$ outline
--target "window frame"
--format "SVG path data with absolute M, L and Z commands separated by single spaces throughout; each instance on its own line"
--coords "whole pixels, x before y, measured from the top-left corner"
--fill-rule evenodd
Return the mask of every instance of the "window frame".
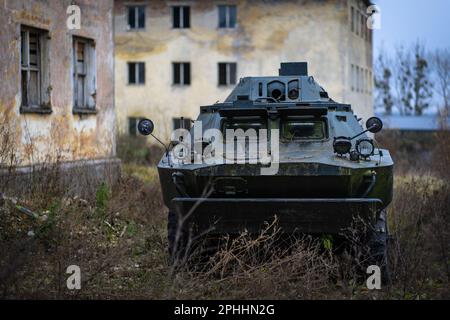
M 230 122 L 243 124 L 254 123 L 258 122 L 261 126 L 261 128 L 254 130 L 268 129 L 269 125 L 268 123 L 268 119 L 264 117 L 256 115 L 251 115 L 253 116 L 241 116 L 228 118 L 226 117 L 221 118 L 220 129 L 224 135 L 225 138 L 226 130 L 229 129 L 233 129 L 231 128 L 226 127 L 226 125 L 232 123 Z M 245 133 L 248 129 L 255 129 L 253 128 L 248 128 L 244 129 L 240 127 L 237 128 L 232 130 L 242 129 Z
M 96 45 L 95 40 L 77 36 L 73 36 L 72 41 L 72 47 L 73 51 L 72 60 L 73 75 L 72 79 L 73 97 L 73 113 L 96 113 L 97 78 L 96 57 Z M 79 63 L 78 56 L 78 46 L 81 42 L 84 46 L 83 59 L 84 67 L 83 72 L 78 72 L 78 67 Z M 78 105 L 79 76 L 80 77 L 84 78 L 83 85 L 83 100 L 82 105 Z M 93 104 L 89 103 L 90 98 L 92 98 Z
M 221 87 L 225 87 L 229 86 L 236 85 L 237 81 L 237 63 L 235 62 L 218 62 L 218 86 Z M 225 83 L 221 83 L 221 65 L 225 65 Z M 231 73 L 232 69 L 231 66 L 234 65 L 234 79 L 231 79 Z
M 191 27 L 191 7 L 188 5 L 173 5 L 175 6 L 171 6 L 172 14 L 172 29 L 190 29 Z M 176 24 L 176 21 L 176 10 L 178 10 L 178 20 Z
M 132 86 L 145 86 L 146 82 L 146 63 L 142 61 L 128 61 L 127 64 L 127 85 Z M 130 82 L 130 77 L 131 65 L 134 65 L 134 82 Z M 140 66 L 141 65 L 143 65 L 143 79 L 141 79 Z
M 356 92 L 359 93 L 360 85 L 360 73 L 359 69 L 360 69 L 358 65 L 356 65 Z
M 282 143 L 297 142 L 303 143 L 304 142 L 324 142 L 329 140 L 329 129 L 328 118 L 325 116 L 318 117 L 310 116 L 287 116 L 280 118 L 279 122 L 280 134 L 280 140 Z M 323 128 L 324 138 L 295 138 L 289 139 L 285 137 L 284 132 L 284 123 L 291 121 L 300 121 L 302 120 L 314 122 L 319 122 L 319 121 L 323 123 Z
M 19 81 L 20 103 L 20 113 L 36 113 L 47 114 L 52 113 L 52 109 L 50 99 L 51 86 L 50 83 L 49 62 L 48 60 L 49 54 L 48 50 L 49 46 L 48 42 L 49 36 L 49 31 L 24 25 L 20 26 L 19 65 Z M 30 33 L 36 34 L 36 66 L 30 64 Z M 37 89 L 37 103 L 30 102 L 31 73 L 36 73 Z M 23 74 L 26 73 L 26 85 L 24 89 L 24 83 Z M 24 92 L 26 89 L 26 99 L 24 99 Z M 46 91 L 43 90 L 47 87 Z
M 367 30 L 365 15 L 361 12 L 360 18 L 361 22 L 360 20 L 361 34 L 361 38 L 365 40 L 366 38 L 366 28 Z
M 368 84 L 369 82 L 368 73 L 368 69 L 366 68 L 364 68 L 364 90 L 366 94 L 369 93 L 369 88 Z
M 353 64 L 351 64 L 350 79 L 351 87 L 351 91 L 354 92 L 355 90 L 355 65 Z
M 359 18 L 360 13 L 358 9 L 356 7 L 355 9 L 355 32 L 356 36 L 360 36 L 359 31 L 360 31 Z
M 218 6 L 217 4 L 218 12 L 218 28 L 221 29 L 236 29 L 237 23 L 237 6 L 233 4 L 227 5 L 229 4 L 219 4 Z M 223 11 L 225 15 L 225 26 L 221 26 L 221 9 L 225 10 Z M 234 8 L 234 23 L 235 24 L 231 25 L 232 20 L 231 19 L 231 8 Z
M 141 31 L 146 29 L 146 7 L 145 5 L 137 4 L 131 4 L 126 6 L 127 8 L 127 30 L 130 31 Z M 134 10 L 134 19 L 135 25 L 133 28 L 130 24 L 130 16 L 131 10 Z M 143 9 L 143 25 L 141 28 L 140 24 L 139 13 L 139 9 Z
M 351 32 L 354 33 L 355 31 L 355 10 L 354 6 L 351 6 L 350 21 Z
M 190 86 L 191 84 L 191 75 L 192 77 L 191 70 L 192 70 L 190 62 L 172 62 L 172 85 L 175 86 Z M 176 82 L 177 78 L 176 80 L 177 67 L 178 69 L 179 82 Z M 187 75 L 185 74 L 188 73 Z
M 192 128 L 192 119 L 188 117 L 173 117 L 172 120 L 172 129 L 175 130 L 183 128 L 181 126 L 182 122 L 183 123 L 184 129 L 189 130 Z M 178 127 L 176 127 L 176 123 L 177 121 L 179 122 L 180 126 Z M 186 123 L 190 125 L 188 127 L 184 126 Z

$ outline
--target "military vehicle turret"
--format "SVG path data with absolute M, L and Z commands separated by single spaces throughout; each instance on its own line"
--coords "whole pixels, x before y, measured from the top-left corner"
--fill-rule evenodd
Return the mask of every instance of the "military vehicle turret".
M 354 221 L 355 217 L 362 219 L 374 227 L 372 241 L 375 254 L 383 258 L 387 239 L 386 208 L 391 202 L 393 190 L 393 162 L 388 151 L 380 148 L 370 135 L 383 129 L 381 119 L 373 117 L 367 120 L 365 130 L 350 105 L 334 102 L 328 94 L 308 73 L 306 63 L 282 63 L 277 77 L 243 77 L 224 102 L 200 107 L 199 115 L 193 126 L 179 131 L 172 140 L 158 166 L 158 170 L 165 204 L 169 209 L 168 226 L 169 248 L 171 254 L 183 247 L 182 242 L 188 230 L 197 234 L 207 232 L 211 234 L 236 234 L 246 230 L 251 233 L 258 233 L 266 222 L 272 221 L 276 215 L 281 232 L 289 233 L 338 235 Z M 153 133 L 153 122 L 145 118 L 138 125 L 139 131 L 146 136 Z

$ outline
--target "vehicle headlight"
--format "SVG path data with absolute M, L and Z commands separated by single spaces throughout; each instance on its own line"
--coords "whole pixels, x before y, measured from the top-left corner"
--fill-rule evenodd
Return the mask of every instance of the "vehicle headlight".
M 371 139 L 362 139 L 356 142 L 356 149 L 359 154 L 364 158 L 368 158 L 369 156 L 373 155 L 374 151 L 374 145 Z
M 187 144 L 181 143 L 176 144 L 171 151 L 174 158 L 179 161 L 188 161 L 191 154 L 191 150 Z
M 338 137 L 334 139 L 333 146 L 334 152 L 340 155 L 342 155 L 350 152 L 351 147 L 352 145 L 350 139 L 346 137 Z

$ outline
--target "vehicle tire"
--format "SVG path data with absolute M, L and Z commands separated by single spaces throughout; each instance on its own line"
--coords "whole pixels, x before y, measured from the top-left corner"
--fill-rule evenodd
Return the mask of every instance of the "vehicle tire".
M 387 221 L 386 210 L 383 210 L 380 214 L 380 216 L 375 225 L 369 242 L 370 258 L 369 260 L 372 265 L 376 265 L 380 267 L 381 272 L 382 276 L 382 281 L 385 283 L 390 283 L 390 277 L 388 259 L 388 243 L 389 237 Z

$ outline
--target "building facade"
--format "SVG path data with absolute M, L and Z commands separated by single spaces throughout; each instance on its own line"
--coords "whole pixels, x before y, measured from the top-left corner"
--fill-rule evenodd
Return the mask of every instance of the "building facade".
M 12 166 L 25 170 L 40 164 L 60 162 L 67 167 L 78 162 L 88 162 L 97 167 L 116 163 L 115 154 L 114 73 L 113 12 L 113 0 L 92 1 L 84 0 L 51 0 L 47 1 L 15 0 L 0 0 L 0 24 L 2 28 L 0 35 L 0 63 L 1 67 L 0 106 L 0 169 Z
M 411 131 L 416 132 L 425 132 L 446 131 L 450 131 L 450 117 L 428 114 L 417 116 L 412 115 L 408 116 L 402 115 L 389 115 L 380 113 L 376 115 L 383 120 L 383 129 L 386 130 Z
M 138 120 L 145 116 L 155 121 L 157 135 L 167 140 L 172 129 L 181 123 L 180 116 L 195 119 L 200 105 L 205 105 L 224 100 L 241 77 L 277 75 L 280 62 L 297 61 L 308 61 L 310 73 L 327 91 L 334 100 L 345 103 L 351 103 L 359 117 L 366 118 L 373 114 L 372 89 L 372 32 L 366 26 L 368 1 L 356 0 L 291 0 L 269 1 L 245 0 L 165 1 L 161 0 L 143 1 L 128 1 L 116 0 L 114 12 L 115 44 L 115 89 L 118 126 L 121 133 L 135 134 L 135 127 Z

